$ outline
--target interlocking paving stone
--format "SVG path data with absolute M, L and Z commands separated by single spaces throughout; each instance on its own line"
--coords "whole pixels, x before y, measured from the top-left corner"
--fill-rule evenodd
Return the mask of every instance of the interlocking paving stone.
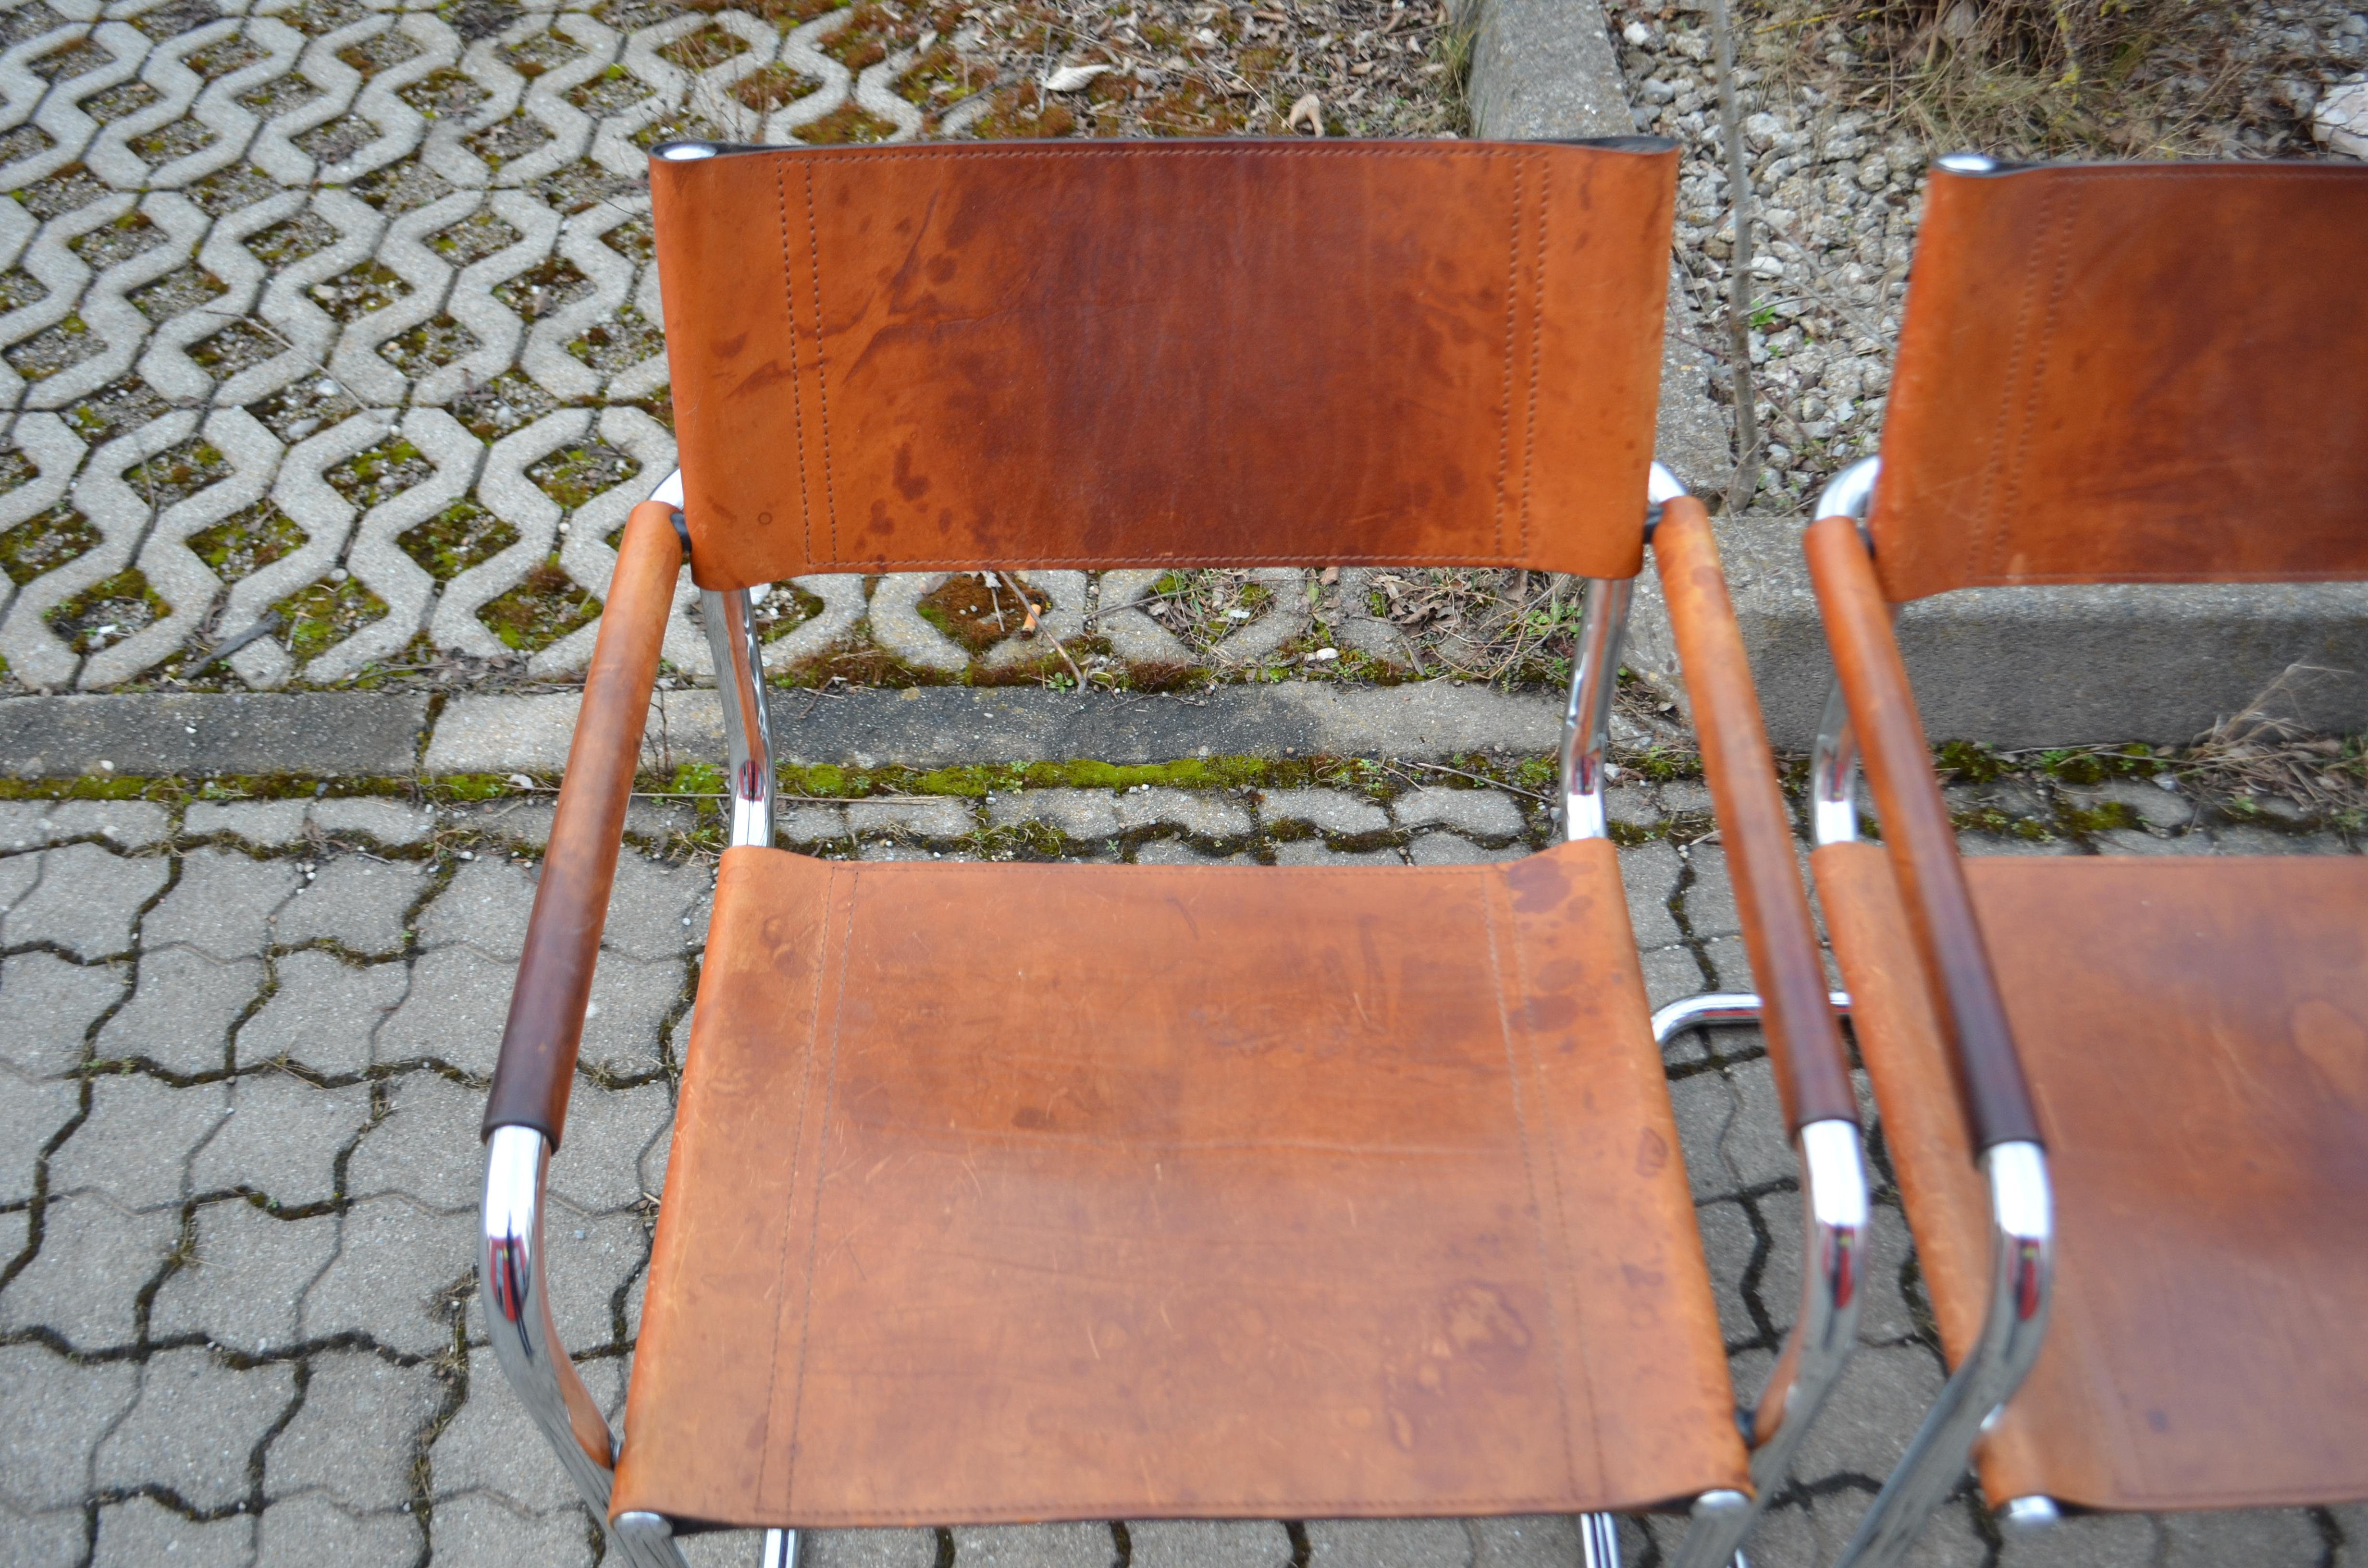
M 289 1209 L 325 1202 L 335 1196 L 337 1157 L 352 1146 L 372 1117 L 371 1090 L 367 1083 L 321 1088 L 286 1073 L 268 1072 L 238 1077 L 229 1084 L 229 1107 L 216 1131 L 190 1162 L 190 1187 L 198 1193 L 239 1189 L 263 1196 Z
M 412 1464 L 417 1441 L 446 1398 L 443 1384 L 429 1368 L 402 1366 L 366 1352 L 323 1351 L 311 1358 L 302 1407 L 272 1442 L 266 1455 L 264 1487 L 273 1499 L 312 1491 L 358 1513 L 397 1508 L 411 1499 Z
M 33 1079 L 7 1068 L 0 1068 L 0 1204 L 24 1204 L 34 1197 L 36 1155 L 80 1113 L 82 1086 L 71 1081 Z
M 177 942 L 221 961 L 261 953 L 272 941 L 272 916 L 302 883 L 302 873 L 285 860 L 256 860 L 236 851 L 198 847 L 180 857 L 181 873 L 171 892 L 149 913 L 142 927 L 142 946 L 151 950 Z
M 330 953 L 315 950 L 286 954 L 274 962 L 277 988 L 268 1001 L 238 1028 L 235 1044 L 237 1064 L 245 1067 L 281 1058 L 323 1074 L 358 1074 L 372 1064 L 372 1043 L 382 1022 L 402 1001 L 410 984 L 410 972 L 400 963 L 353 965 Z M 366 940 L 378 934 L 368 918 L 347 929 L 355 940 Z
M 1284 1568 L 1293 1560 L 1294 1549 L 1281 1525 L 1266 1521 L 1244 1522 L 1184 1520 L 1140 1521 L 1129 1525 L 1132 1568 Z
M 1258 812 L 1260 824 L 1304 824 L 1327 835 L 1354 835 L 1387 831 L 1392 822 L 1383 808 L 1371 801 L 1343 791 L 1319 789 L 1292 789 L 1267 790 L 1258 801 Z
M 957 1560 L 988 1568 L 1108 1568 L 1115 1557 L 1112 1534 L 1107 1526 L 1095 1524 L 1050 1524 L 956 1528 L 952 1532 Z
M 39 881 L 17 899 L 0 917 L 0 941 L 12 948 L 51 943 L 77 958 L 92 959 L 130 950 L 133 923 L 141 909 L 165 881 L 170 869 L 162 858 L 119 857 L 90 844 L 74 844 L 40 853 Z
M 151 1310 L 150 1333 L 160 1340 L 195 1333 L 212 1342 L 253 1356 L 285 1347 L 301 1338 L 300 1305 L 306 1289 L 318 1279 L 336 1254 L 338 1234 L 334 1215 L 281 1219 L 240 1198 L 199 1205 L 194 1217 L 194 1244 L 186 1259 L 161 1283 Z
M 413 1356 L 433 1356 L 452 1344 L 451 1313 L 446 1292 L 467 1280 L 473 1265 L 474 1212 L 438 1213 L 408 1199 L 392 1196 L 357 1200 L 339 1219 L 338 1255 L 305 1292 L 299 1324 L 305 1338 L 324 1338 L 354 1332 L 384 1348 Z
M 176 1218 L 169 1210 L 127 1212 L 99 1194 L 53 1194 L 43 1210 L 39 1250 L 0 1292 L 0 1326 L 11 1331 L 37 1328 L 51 1331 L 79 1350 L 100 1349 L 130 1344 L 134 1335 L 138 1291 L 154 1276 L 176 1244 Z
M 64 777 L 111 770 L 135 776 L 294 773 L 311 776 L 379 776 L 409 772 L 427 715 L 427 696 L 408 693 L 259 693 L 234 695 L 127 693 L 100 697 L 17 697 L 0 701 L 0 770 L 23 778 Z
M 249 1460 L 295 1397 L 295 1369 L 283 1362 L 234 1370 L 210 1350 L 188 1349 L 161 1352 L 142 1364 L 140 1396 L 130 1414 L 99 1446 L 95 1459 L 94 1480 L 102 1490 L 160 1487 L 199 1510 L 220 1509 L 244 1498 L 249 1490 Z
M 51 840 L 60 842 L 77 837 L 95 836 L 120 848 L 142 848 L 163 840 L 169 831 L 169 816 L 164 808 L 151 802 L 136 801 L 71 801 L 57 802 L 43 809 L 42 820 Z
M 1172 826 L 1198 838 L 1221 839 L 1238 837 L 1251 832 L 1252 824 L 1248 812 L 1238 802 L 1215 791 L 1178 790 L 1155 786 L 1124 790 L 1117 797 L 1117 811 L 1122 826 L 1129 829 Z
M 97 1193 L 126 1210 L 146 1210 L 176 1205 L 186 1196 L 189 1160 L 222 1126 L 229 1103 L 229 1085 L 214 1082 L 178 1089 L 157 1078 L 136 1074 L 101 1076 L 90 1084 L 90 1110 L 78 1128 L 49 1158 L 50 1182 L 54 1193 Z
M 431 1535 L 430 1561 L 589 1561 L 590 1523 L 484 1349 L 449 1364 L 457 1332 L 484 1344 L 470 1276 L 482 1166 L 482 1090 L 431 1067 L 394 1065 L 375 1089 L 347 1076 L 429 1056 L 483 1074 L 498 1041 L 532 870 L 484 846 L 421 910 L 415 958 L 402 925 L 437 874 L 427 861 L 378 861 L 336 846 L 268 861 L 195 841 L 235 828 L 191 820 L 177 852 L 124 857 L 93 844 L 0 858 L 0 868 L 77 853 L 97 870 L 145 867 L 148 897 L 179 859 L 180 884 L 144 916 L 135 960 L 85 965 L 35 950 L 0 961 L 0 994 L 12 1019 L 0 1072 L 0 1145 L 14 1180 L 29 1181 L 44 1141 L 80 1114 L 82 1040 L 133 979 L 171 997 L 176 963 L 222 969 L 197 949 L 263 951 L 179 1034 L 135 996 L 101 1028 L 106 1061 L 164 1042 L 208 1077 L 180 1086 L 146 1072 L 92 1074 L 90 1115 L 50 1155 L 36 1248 L 0 1292 L 0 1324 L 117 1358 L 80 1364 L 34 1342 L 0 1346 L 0 1502 L 12 1560 L 84 1562 L 98 1444 L 122 1476 L 157 1471 L 223 1505 L 246 1496 L 256 1444 L 294 1403 L 289 1425 L 261 1452 L 265 1508 L 201 1526 L 144 1499 L 98 1505 L 99 1561 L 126 1561 L 176 1540 L 169 1561 L 245 1560 L 250 1525 L 258 1560 L 415 1561 Z M 1757 1393 L 1798 1301 L 1796 1174 L 1755 1030 L 1734 1027 L 1671 1042 L 1672 1093 L 1740 1398 Z M 619 1409 L 649 1248 L 645 1201 L 662 1180 L 671 1108 L 662 1076 L 620 1087 L 588 1072 L 576 1083 L 548 1228 L 556 1316 L 603 1408 Z M 1855 1478 L 1880 1475 L 1940 1385 L 1940 1364 L 1899 1283 L 1909 1253 L 1896 1208 L 1875 1208 L 1859 1359 L 1795 1468 L 1806 1493 L 1772 1509 L 1750 1545 L 1760 1568 L 1829 1562 L 1868 1501 Z M 627 1077 L 656 1074 L 704 931 L 712 872 L 626 850 L 584 1060 Z M 2075 1519 L 2055 1536 L 2008 1543 L 1996 1563 L 2322 1562 L 2329 1550 L 2309 1513 L 2273 1511 L 2180 1520 Z M 1701 987 L 1701 958 L 1740 977 L 1738 942 L 1715 931 L 1725 905 L 1717 846 L 1654 840 L 1620 852 L 1656 1002 Z M 1310 1557 L 1345 1563 L 1565 1564 L 1577 1556 L 1571 1520 L 1309 1521 Z M 1279 1525 L 1142 1522 L 1128 1527 L 1134 1562 L 1287 1564 L 1292 1543 Z M 956 1561 L 1037 1568 L 1117 1561 L 1107 1525 L 955 1530 Z M 816 1534 L 805 1561 L 922 1568 L 939 1560 L 934 1530 Z M 1917 1564 L 1993 1562 L 1967 1504 L 1953 1500 L 1909 1557 Z M 1317 838 L 1268 842 L 1235 862 L 1349 863 Z M 1676 1548 L 1681 1520 L 1622 1521 L 1631 1560 Z M 1208 864 L 1211 835 L 1143 843 L 1137 858 Z M 1361 796 L 1309 800 L 1305 824 L 1372 822 Z M 755 1536 L 688 1542 L 695 1564 L 753 1562 Z M 1203 820 L 1256 827 L 1241 796 L 1202 790 Z M 296 877 L 260 938 L 256 913 L 276 887 L 245 867 Z M 262 994 L 265 963 L 276 990 L 236 1026 L 237 1078 L 222 1082 L 231 1026 Z M 14 1256 L 34 1215 L 0 1211 L 0 1255 Z M 298 938 L 384 956 L 368 965 L 285 945 Z M 282 1055 L 336 1080 L 329 1088 L 259 1065 Z M 404 1510 L 420 1473 L 437 1500 L 431 1521 Z M 11 1084 L 42 1096 L 30 1117 L 6 1121 Z M 999 794 L 1008 822 L 1054 791 Z M 236 1370 L 191 1339 L 266 1362 Z M 137 1379 L 160 1392 L 124 1422 Z M 129 952 L 139 900 L 118 915 Z M 927 858 L 926 846 L 870 846 Z
M 405 915 L 424 891 L 427 869 L 418 862 L 391 861 L 360 856 L 328 856 L 276 913 L 273 935 L 277 943 L 289 947 L 323 939 L 365 954 L 391 953 L 402 947 Z
M 928 1528 L 801 1532 L 800 1557 L 801 1568 L 932 1568 L 938 1559 L 937 1532 Z M 746 1555 L 746 1541 L 734 1543 L 741 1548 L 738 1555 Z
M 355 1515 L 318 1496 L 299 1496 L 279 1501 L 265 1510 L 256 1527 L 256 1568 L 303 1568 L 326 1561 L 397 1563 L 415 1561 L 422 1546 L 420 1527 L 409 1517 L 396 1514 Z
M 1452 833 L 1436 832 L 1417 835 L 1406 846 L 1406 858 L 1417 866 L 1452 866 L 1519 859 L 1531 852 L 1519 844 L 1492 848 L 1479 845 Z
M 484 1158 L 478 1129 L 485 1108 L 483 1091 L 454 1083 L 434 1071 L 416 1070 L 393 1078 L 384 1090 L 388 1109 L 354 1148 L 346 1170 L 347 1193 L 354 1199 L 395 1194 L 440 1211 L 460 1211 L 481 1199 Z
M 170 1563 L 173 1568 L 243 1568 L 252 1559 L 255 1519 L 243 1514 L 197 1521 L 145 1496 L 135 1496 L 100 1508 L 92 1568 L 152 1568 L 153 1564 Z
M 1445 826 L 1474 837 L 1503 839 L 1520 835 L 1524 825 L 1521 811 L 1514 797 L 1494 790 L 1428 786 L 1410 790 L 1391 804 L 1396 821 L 1402 827 Z
M 172 1073 L 193 1074 L 218 1070 L 227 1065 L 223 1048 L 230 1027 L 256 1000 L 266 980 L 265 964 L 256 958 L 222 962 L 190 948 L 172 947 L 142 956 L 132 998 L 101 1028 L 96 1044 L 97 1057 L 108 1060 L 146 1060 Z
M 29 1513 L 56 1507 L 77 1507 L 91 1487 L 90 1465 L 97 1448 L 131 1407 L 139 1392 L 139 1367 L 128 1362 L 76 1363 L 41 1345 L 21 1343 L 0 1347 L 0 1499 L 11 1508 Z
M 594 1544 L 586 1512 L 574 1507 L 530 1515 L 490 1495 L 468 1494 L 440 1502 L 436 1508 L 434 1562 L 441 1568 L 516 1568 L 524 1562 L 550 1568 L 566 1568 L 593 1562 Z M 534 1434 L 523 1434 L 526 1441 L 539 1441 Z M 745 1547 L 738 1556 L 750 1557 Z
M 1072 789 L 1047 789 L 999 793 L 986 803 L 988 824 L 998 826 L 1027 823 L 1042 823 L 1070 840 L 1107 839 L 1121 832 L 1121 824 L 1114 798 L 1108 790 Z
M 308 802 L 293 799 L 247 801 L 191 801 L 185 813 L 184 832 L 190 836 L 210 836 L 221 834 L 232 835 L 257 846 L 277 848 L 302 838 Z
M 534 881 L 528 869 L 509 860 L 481 855 L 461 866 L 450 883 L 423 912 L 418 927 L 421 947 L 432 949 L 461 943 L 493 960 L 515 961 L 521 949 L 534 894 Z
M 1306 1527 L 1310 1548 L 1309 1564 L 1330 1568 L 1467 1568 L 1474 1561 L 1473 1542 L 1462 1521 L 1451 1519 L 1398 1520 L 1311 1520 Z

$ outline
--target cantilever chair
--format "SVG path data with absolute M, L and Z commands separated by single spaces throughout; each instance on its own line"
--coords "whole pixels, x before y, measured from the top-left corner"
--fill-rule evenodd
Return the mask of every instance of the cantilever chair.
M 678 1565 L 677 1531 L 763 1528 L 776 1562 L 806 1528 L 1092 1518 L 1582 1513 L 1591 1562 L 1616 1560 L 1608 1511 L 1690 1510 L 1684 1564 L 1725 1565 L 1851 1346 L 1866 1197 L 1856 1117 L 1775 777 L 1703 509 L 1650 463 L 1675 150 L 1638 139 L 1569 144 L 1203 142 L 807 151 L 670 144 L 652 163 L 656 233 L 683 470 L 627 523 L 490 1099 L 482 1291 L 500 1362 L 626 1562 Z M 773 771 L 748 587 L 803 572 L 1257 562 L 1522 565 L 1589 578 L 1563 757 L 1565 843 L 1520 862 L 1440 869 L 833 863 L 774 848 Z M 1634 576 L 1654 535 L 1810 1192 L 1804 1311 L 1771 1383 L 1739 1427 L 1600 792 L 1618 647 Z M 666 608 L 687 548 L 714 649 L 730 754 L 730 816 L 620 1447 L 552 1332 L 539 1232 Z
M 1952 1376 L 1842 1557 L 1852 1566 L 1898 1562 L 1976 1453 L 1981 1488 L 2009 1529 L 2042 1528 L 2065 1508 L 2161 1510 L 2332 1503 L 2368 1496 L 2368 1353 L 2353 1326 L 2368 1298 L 2368 860 L 2340 858 L 1960 858 L 1891 621 L 1898 605 L 1963 586 L 2054 584 L 2331 581 L 2368 579 L 2368 312 L 2360 307 L 2358 257 L 2368 251 L 2368 169 L 2305 165 L 2001 166 L 1961 153 L 1933 170 L 1881 453 L 1828 487 L 1805 543 L 1838 676 L 1812 765 L 1813 869 Z M 1861 744 L 1884 843 L 1860 842 L 1855 778 Z

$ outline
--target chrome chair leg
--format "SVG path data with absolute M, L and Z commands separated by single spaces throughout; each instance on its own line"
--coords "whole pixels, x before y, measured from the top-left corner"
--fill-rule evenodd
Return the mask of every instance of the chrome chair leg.
M 796 1530 L 767 1529 L 765 1536 L 760 1568 L 796 1568 L 799 1552 L 799 1534 Z
M 1621 1568 L 1622 1557 L 1617 1536 L 1615 1517 L 1608 1514 L 1591 1513 L 1579 1516 L 1583 1568 Z
M 1741 1568 L 1736 1547 L 1756 1512 L 1749 1499 L 1737 1490 L 1719 1489 L 1701 1494 L 1691 1509 L 1691 1523 L 1671 1560 L 1671 1568 Z
M 488 1142 L 479 1266 L 480 1297 L 497 1363 L 595 1517 L 608 1526 L 617 1440 L 559 1342 L 551 1314 L 543 1241 L 549 1145 L 540 1131 L 527 1126 L 496 1127 Z M 655 1515 L 628 1514 L 608 1528 L 618 1559 L 634 1568 L 686 1568 L 666 1520 Z
M 1903 1560 L 1933 1513 L 1965 1472 L 1974 1441 L 2021 1384 L 2040 1352 L 2051 1303 L 2054 1255 L 2052 1197 L 2044 1153 L 2033 1142 L 1999 1143 L 1982 1155 L 1993 1204 L 1993 1289 L 1980 1336 L 1956 1369 L 1841 1555 L 1836 1568 L 1888 1568 Z

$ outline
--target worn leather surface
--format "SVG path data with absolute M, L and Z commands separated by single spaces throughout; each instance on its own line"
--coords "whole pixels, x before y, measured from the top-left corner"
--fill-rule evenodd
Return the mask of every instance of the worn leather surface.
M 1901 890 L 1907 927 L 1930 985 L 1975 1148 L 1985 1149 L 2008 1142 L 2043 1142 L 1982 926 L 1975 916 L 1949 812 L 1938 785 L 1911 687 L 1865 543 L 1851 519 L 1837 516 L 1815 521 L 1804 535 L 1804 546 L 1827 642 L 1884 832 L 1884 843 Z
M 1019 566 L 1289 563 L 1509 564 L 1612 577 L 1637 573 L 1657 385 L 1676 152 L 1663 141 L 1590 144 L 1240 141 L 758 150 L 650 166 L 668 353 L 697 580 L 706 588 L 741 587 L 806 573 Z
M 1984 1489 L 1992 1502 L 2038 1493 L 2090 1507 L 2151 1509 L 2328 1504 L 2368 1496 L 2368 1346 L 2356 1328 L 2368 1291 L 2368 859 L 2293 858 L 1977 858 L 1965 866 L 2048 1138 L 2060 1241 L 2056 1303 L 2041 1358 L 1979 1457 Z M 1864 843 L 1819 848 L 1814 869 L 1948 1358 L 1953 1365 L 1978 1329 L 1987 1290 L 1989 1215 L 1883 851 Z
M 661 1209 L 612 1507 L 745 1526 L 837 1526 L 1088 1517 L 1467 1515 L 1629 1508 L 1747 1481 L 1721 1341 L 1611 844 L 1593 840 L 1504 865 L 1432 869 L 855 864 L 746 847 L 724 853 Z
M 1666 503 L 1653 545 L 1737 903 L 1754 989 L 1761 1000 L 1761 1027 L 1790 1128 L 1826 1119 L 1857 1120 L 1857 1108 L 1794 848 L 1791 812 L 1782 795 L 1708 516 L 1701 501 L 1688 495 Z
M 505 1124 L 537 1127 L 558 1147 L 658 657 L 683 557 L 668 506 L 646 501 L 633 507 L 620 542 L 619 558 L 596 642 L 527 933 L 483 1127 L 486 1135 Z
M 1883 439 L 1882 468 L 1870 520 L 1885 597 L 1898 603 L 1959 586 L 2009 584 L 2356 579 L 2368 571 L 2368 315 L 2361 298 L 2362 256 L 2368 256 L 2368 166 L 2331 164 L 2057 165 L 1979 176 L 1931 169 Z

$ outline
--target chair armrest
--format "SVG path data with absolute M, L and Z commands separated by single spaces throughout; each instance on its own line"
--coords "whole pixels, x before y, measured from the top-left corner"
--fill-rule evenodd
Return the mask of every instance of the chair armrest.
M 668 504 L 644 501 L 630 515 L 594 651 L 529 922 L 483 1128 L 485 1137 L 503 1126 L 524 1126 L 540 1131 L 554 1151 L 559 1145 L 584 1019 L 666 619 L 683 557 Z
M 1910 930 L 1935 1006 L 1935 1017 L 1949 1050 L 1977 1153 L 2009 1142 L 2042 1143 L 2036 1117 L 1958 855 L 1953 829 L 1930 764 L 1925 734 L 1867 546 L 1852 518 L 1836 516 L 1817 520 L 1804 534 L 1807 559 L 1837 675 L 1855 729 Z
M 1823 1120 L 1858 1121 L 1858 1111 L 1794 847 L 1791 815 L 1785 805 L 1706 511 L 1699 500 L 1687 495 L 1667 501 L 1652 542 L 1733 882 L 1743 935 L 1761 1006 L 1762 1028 L 1791 1130 Z

